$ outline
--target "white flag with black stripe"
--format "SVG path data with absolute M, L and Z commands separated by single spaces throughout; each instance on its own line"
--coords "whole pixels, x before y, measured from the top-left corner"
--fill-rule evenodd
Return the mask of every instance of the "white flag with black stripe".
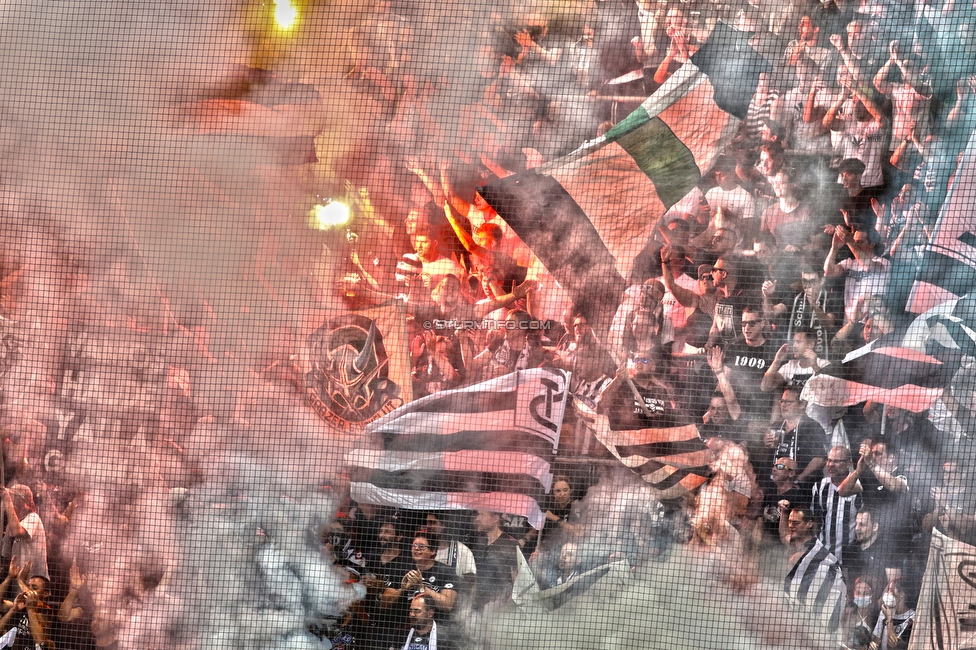
M 545 517 L 538 504 L 551 487 L 551 463 L 557 446 L 568 395 L 569 374 L 559 370 L 538 368 L 519 371 L 465 388 L 436 393 L 403 406 L 374 422 L 367 429 L 374 447 L 351 451 L 346 458 L 350 466 L 351 496 L 358 501 L 411 509 L 480 509 L 524 516 L 534 528 L 541 528 Z
M 839 628 L 844 607 L 846 603 L 847 591 L 838 560 L 818 538 L 810 548 L 797 559 L 784 581 L 784 589 L 790 601 L 797 607 L 811 613 L 823 622 L 824 629 L 834 632 Z

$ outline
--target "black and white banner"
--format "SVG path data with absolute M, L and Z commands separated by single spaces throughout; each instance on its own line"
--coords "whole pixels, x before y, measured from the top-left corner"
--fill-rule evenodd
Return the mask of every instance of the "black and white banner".
M 352 498 L 370 503 L 413 509 L 484 509 L 526 517 L 531 525 L 540 529 L 545 519 L 538 502 L 551 486 L 551 466 L 568 398 L 568 372 L 542 368 L 519 371 L 465 388 L 437 393 L 403 406 L 370 424 L 367 430 L 375 447 L 351 451 L 347 456 L 350 472 Z

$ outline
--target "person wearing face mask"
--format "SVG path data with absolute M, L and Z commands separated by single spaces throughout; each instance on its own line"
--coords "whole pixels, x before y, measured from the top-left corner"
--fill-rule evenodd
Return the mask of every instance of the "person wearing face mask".
M 908 606 L 907 593 L 902 579 L 890 581 L 881 599 L 881 613 L 873 631 L 874 641 L 879 644 L 880 650 L 900 650 L 908 647 L 916 611 Z
M 861 627 L 870 632 L 874 630 L 880 612 L 880 608 L 876 596 L 877 590 L 871 576 L 860 576 L 855 580 L 853 590 L 853 597 L 845 611 L 843 624 L 845 629 L 849 629 L 853 627 Z

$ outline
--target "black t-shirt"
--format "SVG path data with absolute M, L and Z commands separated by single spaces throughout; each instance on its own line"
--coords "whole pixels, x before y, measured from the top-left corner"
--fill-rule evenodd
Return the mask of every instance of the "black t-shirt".
M 778 539 L 779 531 L 779 501 L 784 500 L 788 501 L 791 507 L 809 507 L 811 500 L 811 492 L 796 484 L 785 493 L 777 494 L 775 485 L 770 480 L 766 485 L 762 485 L 763 493 L 762 511 L 763 515 L 763 530 L 774 539 Z
M 713 319 L 713 327 L 718 331 L 718 338 L 715 342 L 730 344 L 741 336 L 741 326 L 742 312 L 745 307 L 761 305 L 761 296 L 759 302 L 751 292 L 737 291 L 728 297 L 718 299 L 715 306 L 715 311 Z
M 814 458 L 826 458 L 827 453 L 826 446 L 826 438 L 823 428 L 818 424 L 804 415 L 796 428 L 790 431 L 784 431 L 783 438 L 780 444 L 772 456 L 772 462 L 781 457 L 788 457 L 796 461 L 798 465 L 798 474 L 802 472 Z M 813 479 L 818 481 L 820 476 Z M 812 493 L 809 498 L 812 500 Z
M 774 395 L 761 392 L 760 385 L 764 375 L 771 365 L 780 345 L 768 336 L 762 345 L 756 346 L 748 346 L 742 337 L 725 346 L 724 351 L 724 362 L 730 373 L 729 380 L 732 385 L 741 408 L 748 414 L 768 417 L 772 411 Z
M 398 588 L 401 581 L 404 576 L 412 567 L 412 558 L 405 552 L 402 551 L 397 557 L 385 564 L 381 563 L 379 555 L 369 556 L 367 559 L 366 573 L 372 573 L 382 580 L 387 588 L 391 587 Z
M 446 565 L 435 561 L 434 565 L 428 569 L 421 571 L 423 586 L 428 588 L 436 594 L 446 590 L 458 590 L 457 575 L 455 571 Z M 425 590 L 417 588 L 403 591 L 397 604 L 398 616 L 400 621 L 408 621 L 410 601 Z M 412 562 L 406 569 L 405 574 L 413 570 L 420 570 Z M 435 616 L 439 620 L 450 617 L 438 611 Z M 399 589 L 399 583 L 392 586 Z
M 513 571 L 517 566 L 517 552 L 518 544 L 514 538 L 507 534 L 503 534 L 490 545 L 486 544 L 486 539 L 482 537 L 474 545 L 472 549 L 478 572 L 477 576 L 475 606 L 480 607 L 487 603 L 511 594 L 511 590 L 513 583 Z
M 375 629 L 377 637 L 393 643 L 407 624 L 407 615 L 397 606 L 386 608 L 381 605 L 382 589 L 364 602 L 367 615 Z M 384 565 L 380 563 L 377 557 L 368 558 L 366 572 L 373 574 L 383 581 L 383 589 L 398 589 L 405 575 L 413 566 L 412 559 L 406 554 L 402 552 L 399 556 Z
M 894 543 L 904 545 L 909 543 L 915 531 L 915 526 L 918 522 L 914 521 L 912 515 L 912 495 L 910 491 L 902 492 L 894 492 L 884 487 L 875 476 L 873 470 L 868 470 L 862 474 L 859 480 L 863 491 L 864 507 L 874 513 L 874 519 L 879 523 L 887 538 L 891 539 Z M 890 474 L 895 477 L 900 477 L 909 480 L 906 474 L 901 468 L 895 468 Z
M 873 577 L 878 585 L 886 585 L 888 581 L 886 569 L 891 568 L 900 570 L 904 568 L 904 555 L 897 554 L 897 549 L 890 538 L 880 536 L 868 549 L 862 549 L 860 545 L 856 543 L 844 549 L 843 554 L 843 563 L 845 571 L 850 578 L 851 584 L 858 577 L 866 575 Z
M 610 396 L 610 403 L 607 409 L 607 414 L 611 430 L 620 431 L 649 428 L 667 428 L 686 424 L 687 417 L 673 405 L 671 396 L 666 389 L 658 385 L 645 386 L 635 381 L 635 386 L 642 399 L 645 406 L 650 415 L 643 410 L 627 384 L 618 385 Z
M 407 650 L 430 650 L 432 633 L 436 630 L 436 637 L 437 641 L 436 646 L 437 650 L 453 650 L 454 647 L 450 639 L 450 631 L 446 629 L 446 626 L 435 622 L 435 627 L 430 631 L 425 634 L 419 634 L 414 630 L 406 646 Z M 399 644 L 395 647 L 399 650 L 404 644 Z

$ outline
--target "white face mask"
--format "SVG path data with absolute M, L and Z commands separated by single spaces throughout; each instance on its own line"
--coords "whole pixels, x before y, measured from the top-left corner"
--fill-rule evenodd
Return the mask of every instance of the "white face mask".
M 854 597 L 853 601 L 856 607 L 861 608 L 865 608 L 871 605 L 874 597 L 868 596 L 862 596 L 860 597 Z
M 882 604 L 886 607 L 891 608 L 895 607 L 897 602 L 897 598 L 889 592 L 885 592 L 882 597 Z

